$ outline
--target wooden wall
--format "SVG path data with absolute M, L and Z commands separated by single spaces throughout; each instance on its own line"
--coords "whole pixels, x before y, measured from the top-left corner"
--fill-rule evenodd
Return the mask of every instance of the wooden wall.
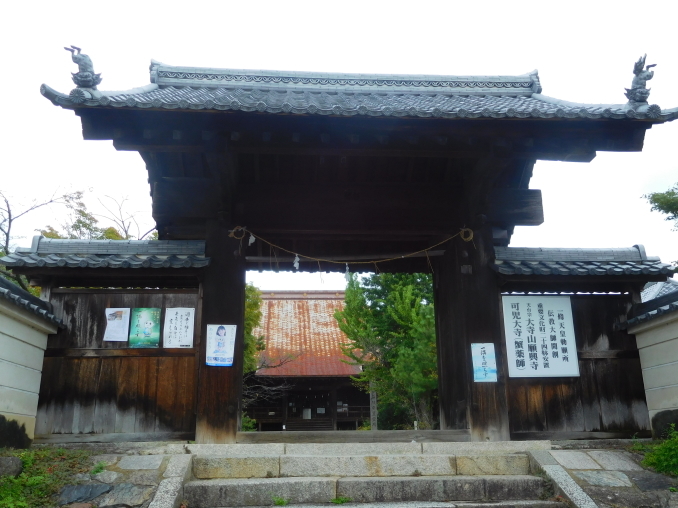
M 566 378 L 544 378 L 532 379 L 510 378 L 508 382 L 509 418 L 512 439 L 573 439 L 589 437 L 615 437 L 648 434 L 650 428 L 641 369 L 635 338 L 623 330 L 614 330 L 614 324 L 624 318 L 632 300 L 629 295 L 572 295 L 571 299 L 580 370 L 580 377 Z
M 36 426 L 36 435 L 46 441 L 55 434 L 115 434 L 122 439 L 156 439 L 174 437 L 192 439 L 195 431 L 195 414 L 197 353 L 200 329 L 200 314 L 197 290 L 72 290 L 60 289 L 52 291 L 51 300 L 56 315 L 62 316 L 69 328 L 50 337 L 45 355 Z M 193 349 L 165 349 L 161 347 L 157 349 L 129 349 L 126 342 L 104 342 L 105 310 L 109 307 L 156 307 L 162 309 L 162 324 L 167 307 L 192 307 L 197 308 Z

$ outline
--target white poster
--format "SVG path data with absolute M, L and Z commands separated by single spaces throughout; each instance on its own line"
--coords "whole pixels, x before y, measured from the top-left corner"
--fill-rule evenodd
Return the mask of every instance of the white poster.
M 207 324 L 206 365 L 215 366 L 229 367 L 233 365 L 234 348 L 237 325 L 211 325 Z
M 130 316 L 130 308 L 105 308 L 106 326 L 103 341 L 115 341 L 126 342 L 128 339 Z
M 553 296 L 532 295 L 528 296 L 502 296 L 504 321 L 509 377 L 579 377 L 578 360 L 570 300 L 569 296 Z
M 163 347 L 168 348 L 193 348 L 194 324 L 195 308 L 167 308 L 165 314 L 165 319 L 163 333 Z
M 497 372 L 495 351 L 493 343 L 471 343 L 474 382 L 497 382 Z

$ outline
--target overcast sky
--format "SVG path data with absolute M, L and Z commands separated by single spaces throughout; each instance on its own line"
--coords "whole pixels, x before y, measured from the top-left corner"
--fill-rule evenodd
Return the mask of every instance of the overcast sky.
M 97 197 L 128 198 L 128 210 L 135 211 L 142 233 L 153 226 L 145 166 L 137 152 L 117 152 L 110 141 L 83 141 L 79 119 L 72 112 L 55 107 L 38 92 L 42 82 L 66 94 L 74 87 L 70 73 L 78 70 L 63 46 L 75 44 L 92 58 L 96 72 L 102 73 L 101 90 L 124 90 L 149 83 L 148 68 L 151 58 L 173 65 L 337 72 L 470 75 L 523 74 L 538 68 L 544 95 L 585 103 L 625 103 L 624 88 L 631 86 L 633 63 L 646 52 L 650 63 L 657 63 L 649 102 L 665 108 L 678 107 L 678 44 L 668 21 L 677 19 L 678 1 L 577 1 L 536 3 L 424 1 L 410 2 L 373 2 L 366 0 L 354 2 L 171 2 L 92 2 L 81 4 L 46 2 L 4 2 L 1 8 L 3 61 L 0 187 L 19 208 L 56 191 L 85 190 L 89 209 L 102 213 Z M 643 153 L 599 153 L 590 164 L 538 161 L 530 186 L 543 192 L 545 223 L 538 227 L 517 227 L 511 245 L 533 247 L 625 247 L 643 243 L 648 253 L 668 262 L 678 260 L 678 233 L 640 197 L 647 192 L 663 191 L 678 182 L 677 121 L 648 130 Z M 344 276 L 324 274 L 281 277 L 255 274 L 248 277 L 264 289 L 340 289 Z M 22 218 L 16 225 L 17 245 L 28 245 L 35 229 L 50 224 L 58 228 L 66 213 L 62 207 L 52 207 Z

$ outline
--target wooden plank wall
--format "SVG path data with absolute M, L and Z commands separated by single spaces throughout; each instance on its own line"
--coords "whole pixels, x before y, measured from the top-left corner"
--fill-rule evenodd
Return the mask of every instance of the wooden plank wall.
M 197 351 L 200 327 L 197 290 L 53 290 L 51 299 L 56 314 L 62 316 L 69 328 L 49 337 L 40 390 L 36 428 L 36 435 L 44 439 L 51 434 L 122 434 L 126 435 L 168 433 L 190 437 L 195 432 L 195 414 Z M 103 342 L 106 307 L 160 307 L 163 311 L 161 318 L 164 324 L 164 310 L 169 307 L 193 307 L 197 308 L 194 339 L 196 348 L 187 349 L 129 349 L 126 342 Z
M 566 378 L 510 379 L 508 384 L 511 439 L 573 439 L 589 437 L 616 437 L 649 434 L 650 426 L 644 392 L 642 375 L 635 337 L 622 330 L 614 330 L 614 324 L 624 318 L 631 303 L 629 295 L 572 295 L 571 299 L 580 370 L 580 377 Z

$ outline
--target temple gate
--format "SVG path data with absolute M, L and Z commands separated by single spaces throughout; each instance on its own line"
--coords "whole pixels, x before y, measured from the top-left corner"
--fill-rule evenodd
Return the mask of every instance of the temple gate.
M 641 151 L 646 129 L 678 117 L 678 112 L 648 104 L 645 81 L 653 76 L 641 60 L 625 105 L 574 104 L 544 96 L 537 72 L 516 76 L 394 76 L 188 68 L 151 62 L 151 84 L 125 92 L 98 91 L 98 78 L 89 67 L 74 75 L 77 87 L 66 95 L 43 85 L 40 92 L 57 106 L 74 111 L 81 119 L 85 140 L 111 140 L 117 150 L 137 151 L 146 163 L 155 219 L 165 253 L 151 254 L 162 243 L 130 244 L 129 255 L 155 256 L 161 263 L 175 255 L 183 263 L 182 245 L 193 245 L 195 259 L 175 268 L 164 267 L 114 268 L 99 262 L 112 252 L 93 245 L 90 252 L 99 261 L 66 261 L 60 266 L 39 265 L 41 256 L 81 254 L 47 242 L 41 255 L 38 247 L 2 261 L 44 287 L 101 286 L 105 280 L 118 287 L 192 288 L 199 312 L 195 346 L 195 442 L 234 442 L 237 434 L 242 373 L 243 294 L 246 268 L 318 271 L 434 272 L 439 357 L 441 429 L 459 432 L 463 439 L 498 440 L 543 437 L 549 433 L 643 431 L 648 428 L 636 406 L 644 404 L 643 388 L 602 386 L 601 372 L 626 372 L 638 382 L 637 353 L 633 337 L 614 329 L 647 281 L 667 279 L 668 266 L 646 256 L 643 249 L 516 249 L 508 247 L 515 225 L 537 226 L 544 221 L 540 191 L 528 188 L 536 160 L 589 163 L 599 151 Z M 572 296 L 572 303 L 582 377 L 547 381 L 510 379 L 507 370 L 501 294 L 511 292 L 621 292 L 621 296 Z M 205 367 L 206 327 L 213 322 L 238 325 L 233 368 Z M 472 343 L 494 344 L 498 382 L 473 382 L 471 347 Z M 605 421 L 605 400 L 621 406 L 614 421 Z M 598 332 L 610 336 L 608 345 L 595 345 Z M 91 357 L 109 354 L 104 346 L 88 350 Z

